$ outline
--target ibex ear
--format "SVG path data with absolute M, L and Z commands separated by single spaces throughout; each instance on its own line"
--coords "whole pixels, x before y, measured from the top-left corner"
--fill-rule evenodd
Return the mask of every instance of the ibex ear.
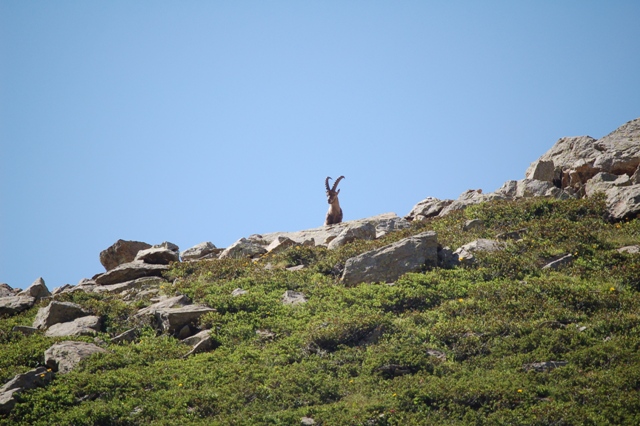
M 340 191 L 340 189 L 338 189 L 338 192 L 337 190 L 336 195 L 338 195 Z

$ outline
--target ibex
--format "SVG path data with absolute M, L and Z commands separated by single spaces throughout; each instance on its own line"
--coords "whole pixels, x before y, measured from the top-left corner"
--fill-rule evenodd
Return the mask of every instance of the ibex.
M 326 177 L 325 184 L 328 204 L 330 205 L 329 209 L 326 215 L 325 225 L 330 225 L 334 224 L 341 223 L 343 218 L 343 213 L 339 203 L 338 196 L 340 190 L 336 190 L 338 183 L 346 177 L 340 176 L 334 183 L 332 188 L 329 187 L 329 183 L 330 177 Z

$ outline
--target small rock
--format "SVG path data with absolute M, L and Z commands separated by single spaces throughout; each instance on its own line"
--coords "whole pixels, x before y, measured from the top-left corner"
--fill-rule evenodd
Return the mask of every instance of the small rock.
M 55 296 L 66 292 L 74 288 L 75 287 L 70 284 L 65 284 L 61 286 L 56 288 L 52 291 L 52 295 Z
M 298 245 L 295 241 L 287 237 L 283 236 L 278 236 L 267 246 L 266 251 L 273 254 L 278 253 L 287 249 L 288 248 Z
M 550 361 L 546 362 L 539 362 L 522 365 L 525 371 L 530 371 L 532 370 L 536 372 L 540 372 L 549 371 L 556 368 L 566 366 L 568 363 L 568 361 Z
M 197 260 L 208 256 L 214 254 L 221 252 L 222 250 L 217 248 L 215 245 L 210 242 L 203 242 L 186 250 L 181 253 L 181 257 L 183 261 L 188 261 Z
M 472 219 L 467 221 L 466 221 L 463 227 L 464 232 L 465 231 L 476 231 L 480 230 L 484 228 L 484 223 L 482 220 L 478 219 Z
M 640 245 L 634 245 L 630 246 L 627 246 L 617 249 L 618 252 L 623 253 L 635 254 L 640 253 Z
M 136 340 L 139 336 L 139 332 L 138 330 L 134 328 L 135 329 L 130 329 L 116 336 L 110 340 L 113 343 L 118 344 L 126 342 L 132 342 Z
M 331 250 L 335 249 L 353 241 L 358 240 L 372 240 L 376 238 L 376 227 L 371 223 L 359 223 L 348 227 L 343 230 L 332 240 L 330 242 L 327 247 Z
M 378 221 L 375 225 L 375 235 L 374 239 L 378 239 L 392 232 L 400 231 L 400 230 L 409 228 L 411 225 L 408 219 L 397 217 L 392 217 L 394 218 L 385 219 Z
M 212 350 L 216 348 L 216 343 L 212 338 L 210 334 L 210 330 L 203 330 L 195 335 L 181 341 L 188 345 L 192 346 L 192 350 L 185 355 L 185 358 L 192 355 L 199 353 L 206 352 Z
M 240 288 L 237 288 L 233 290 L 232 295 L 234 297 L 236 297 L 247 293 L 249 292 Z
M 316 424 L 316 423 L 313 418 L 307 417 L 302 417 L 301 420 L 301 425 L 306 426 L 312 426 Z
M 405 218 L 409 221 L 423 221 L 431 217 L 434 217 L 439 215 L 443 209 L 453 203 L 453 200 L 442 200 L 432 197 L 428 197 L 424 200 L 423 200 L 414 206 L 410 212 Z
M 141 262 L 149 264 L 167 265 L 173 262 L 179 262 L 179 252 L 163 247 L 153 247 L 148 249 L 140 250 L 135 257 L 134 262 Z
M 277 335 L 273 332 L 268 330 L 256 330 L 256 334 L 260 340 L 273 340 L 276 336 Z
M 458 256 L 459 261 L 463 263 L 471 263 L 475 260 L 474 253 L 481 252 L 493 252 L 499 250 L 503 248 L 502 244 L 494 240 L 486 239 L 478 239 L 462 246 L 457 249 L 454 253 Z
M 566 266 L 572 263 L 574 258 L 572 254 L 568 254 L 564 256 L 545 265 L 542 269 L 549 269 L 556 270 L 564 266 Z
M 22 334 L 26 336 L 32 335 L 38 331 L 38 329 L 34 327 L 25 326 L 17 325 L 12 328 L 12 331 L 21 333 Z
M 196 323 L 199 318 L 203 315 L 210 312 L 215 312 L 215 309 L 201 305 L 189 305 L 172 308 L 157 307 L 158 303 L 154 309 L 150 307 L 140 311 L 136 316 L 140 316 L 145 315 L 151 319 L 152 326 L 160 332 L 164 332 L 173 335 L 177 335 L 186 326 Z M 147 314 L 139 314 L 144 311 Z
M 286 268 L 287 271 L 294 272 L 299 271 L 305 269 L 305 265 L 299 265 L 295 266 Z
M 267 252 L 264 246 L 246 238 L 241 238 L 229 247 L 222 252 L 219 257 L 220 259 L 229 258 L 251 258 L 256 257 L 263 254 Z
M 295 305 L 304 303 L 308 302 L 305 296 L 302 292 L 287 290 L 283 295 L 281 300 L 283 304 Z
M 426 352 L 429 355 L 437 358 L 442 360 L 446 360 L 446 354 L 442 351 L 434 349 L 427 349 Z
M 482 193 L 481 188 L 476 190 L 468 190 L 461 194 L 458 199 L 455 200 L 444 208 L 439 214 L 438 216 L 441 217 L 445 216 L 452 212 L 465 209 L 469 206 L 473 205 L 478 204 L 487 200 L 488 196 Z

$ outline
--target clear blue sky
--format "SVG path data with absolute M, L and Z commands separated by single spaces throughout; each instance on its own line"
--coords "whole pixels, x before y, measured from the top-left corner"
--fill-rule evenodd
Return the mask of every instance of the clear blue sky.
M 599 138 L 640 114 L 640 1 L 588 1 L 63 1 L 0 0 L 0 281 L 22 289 L 41 275 L 50 289 L 103 272 L 98 253 L 120 238 L 157 244 L 169 240 L 184 249 L 207 240 L 222 248 L 249 234 L 306 229 L 322 225 L 327 208 L 323 178 L 343 174 L 341 201 L 346 221 L 391 211 L 405 216 L 414 204 L 427 197 L 454 198 L 471 187 L 493 192 L 506 180 L 523 178 L 526 168 L 563 136 L 589 135 Z

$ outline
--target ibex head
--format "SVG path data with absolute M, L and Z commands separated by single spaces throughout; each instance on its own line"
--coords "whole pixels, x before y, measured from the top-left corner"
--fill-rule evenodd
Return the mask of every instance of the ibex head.
M 329 188 L 329 180 L 333 178 L 328 177 L 326 178 L 325 183 L 326 191 L 328 202 L 328 204 L 333 204 L 337 199 L 340 190 L 335 191 L 340 181 L 346 177 L 342 176 L 341 176 L 334 182 L 333 187 Z

